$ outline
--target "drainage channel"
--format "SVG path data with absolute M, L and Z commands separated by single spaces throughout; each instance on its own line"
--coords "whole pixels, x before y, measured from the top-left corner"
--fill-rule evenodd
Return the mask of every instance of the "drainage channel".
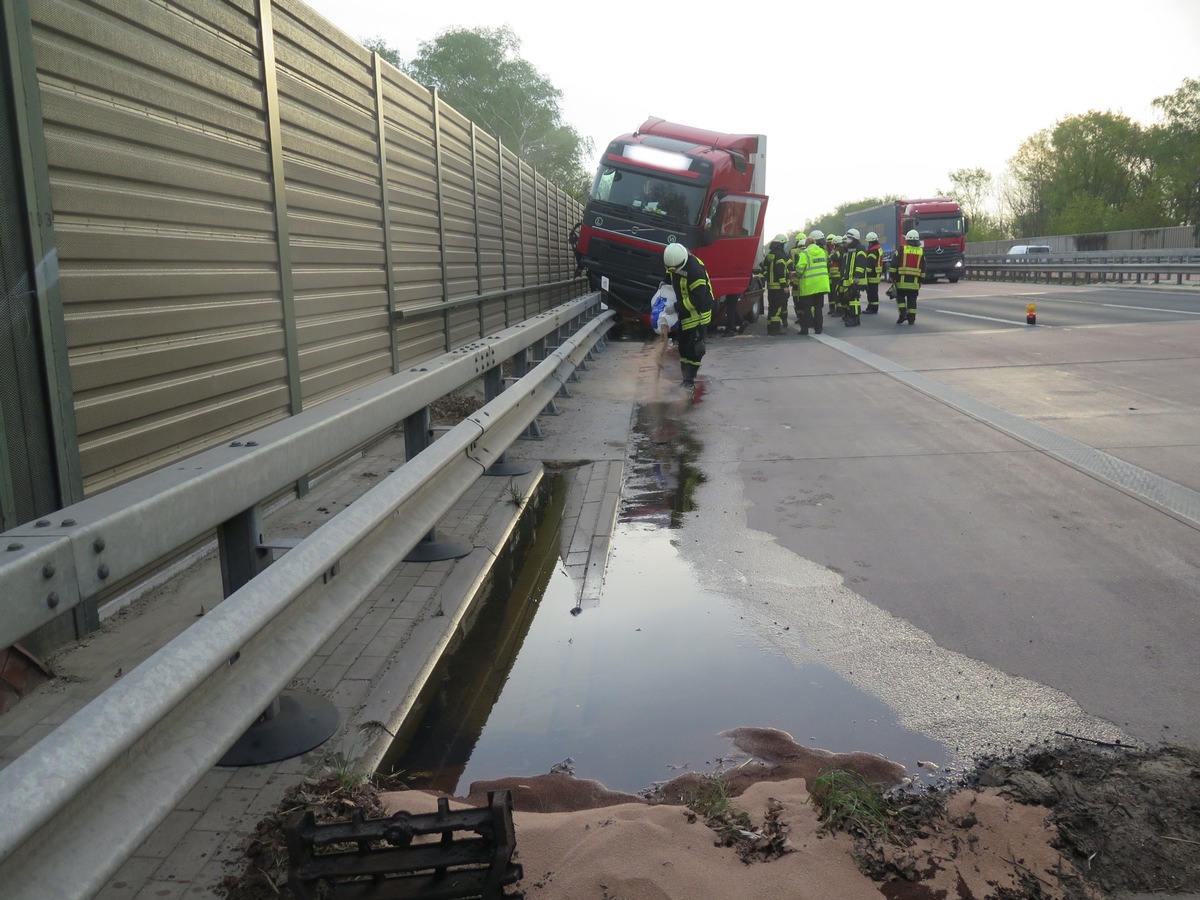
M 726 731 L 743 726 L 785 730 L 801 744 L 837 752 L 868 751 L 903 764 L 913 778 L 932 777 L 918 762 L 940 764 L 948 757 L 942 744 L 900 726 L 891 708 L 828 668 L 790 661 L 744 620 L 727 596 L 702 584 L 680 551 L 680 520 L 694 508 L 695 487 L 704 481 L 698 442 L 657 404 L 640 407 L 630 439 L 630 455 L 608 567 L 599 601 L 580 609 L 578 585 L 560 558 L 560 521 L 570 472 L 547 478 L 535 505 L 537 519 L 519 557 L 505 566 L 458 647 L 447 659 L 421 714 L 401 735 L 379 770 L 398 774 L 409 786 L 464 796 L 474 781 L 566 771 L 602 783 L 611 790 L 636 793 L 687 771 L 715 771 L 735 761 Z

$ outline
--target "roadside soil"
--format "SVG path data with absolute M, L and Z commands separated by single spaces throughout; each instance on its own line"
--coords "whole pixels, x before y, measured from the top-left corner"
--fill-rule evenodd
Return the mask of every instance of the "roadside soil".
M 1067 741 L 1009 757 L 983 760 L 962 781 L 916 792 L 890 787 L 899 781 L 894 764 L 868 754 L 833 754 L 796 745 L 786 734 L 769 729 L 735 729 L 734 744 L 752 752 L 745 763 L 721 776 L 737 812 L 738 829 L 720 815 L 705 821 L 685 805 L 699 776 L 690 774 L 660 787 L 651 797 L 622 794 L 561 772 L 472 784 L 469 797 L 455 799 L 451 808 L 487 804 L 487 790 L 508 789 L 513 797 L 516 854 L 525 878 L 508 892 L 539 900 L 686 900 L 724 900 L 738 896 L 766 898 L 888 898 L 892 900 L 1026 900 L 1095 900 L 1132 894 L 1200 892 L 1200 750 L 1177 746 L 1135 749 Z M 288 865 L 282 824 L 299 810 L 312 809 L 320 821 L 333 821 L 359 810 L 367 817 L 435 810 L 437 796 L 421 791 L 387 791 L 365 783 L 346 791 L 335 778 L 313 778 L 296 787 L 247 844 L 245 869 L 227 877 L 224 887 L 230 900 L 295 897 L 286 884 Z M 886 802 L 888 834 L 830 832 L 809 800 L 808 789 L 818 772 L 831 768 L 857 771 L 879 788 Z

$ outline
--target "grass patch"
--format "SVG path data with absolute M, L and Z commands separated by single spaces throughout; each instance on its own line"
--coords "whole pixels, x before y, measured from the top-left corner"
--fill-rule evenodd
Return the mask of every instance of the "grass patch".
M 833 768 L 824 770 L 815 779 L 810 792 L 810 801 L 817 809 L 823 828 L 829 831 L 840 831 L 859 837 L 892 841 L 894 837 L 886 802 L 880 789 L 866 780 L 861 774 L 853 771 Z
M 510 481 L 508 486 L 509 502 L 516 506 L 521 506 L 526 499 L 524 494 L 514 481 Z
M 734 806 L 725 782 L 720 774 L 703 775 L 695 791 L 688 799 L 686 805 L 715 831 L 726 845 L 730 845 L 744 834 L 753 831 L 750 816 Z
M 702 819 L 718 836 L 717 844 L 735 849 L 740 859 L 747 864 L 777 857 L 793 849 L 787 843 L 788 826 L 779 818 L 783 805 L 772 800 L 761 826 L 756 826 L 749 815 L 734 805 L 727 784 L 720 773 L 702 776 L 681 798 L 694 818 Z

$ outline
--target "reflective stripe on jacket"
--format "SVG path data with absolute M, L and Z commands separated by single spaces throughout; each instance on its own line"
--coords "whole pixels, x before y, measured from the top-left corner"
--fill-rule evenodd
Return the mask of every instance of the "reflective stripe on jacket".
M 880 246 L 877 244 L 865 250 L 866 256 L 866 280 L 867 284 L 876 284 L 880 283 L 882 274 L 882 251 Z
M 714 302 L 712 289 L 706 268 L 701 260 L 693 254 L 689 254 L 687 262 L 672 274 L 671 279 L 676 292 L 677 300 L 676 306 L 681 329 L 688 330 L 711 323 Z
M 861 245 L 853 244 L 846 249 L 843 264 L 843 279 L 846 284 L 861 287 L 866 284 L 866 254 Z
M 789 262 L 786 252 L 779 253 L 769 252 L 764 259 L 764 273 L 769 289 L 778 290 L 783 289 L 787 286 Z
M 896 274 L 896 285 L 902 289 L 919 289 L 925 266 L 923 248 L 916 245 L 906 245 L 897 252 L 894 262 Z

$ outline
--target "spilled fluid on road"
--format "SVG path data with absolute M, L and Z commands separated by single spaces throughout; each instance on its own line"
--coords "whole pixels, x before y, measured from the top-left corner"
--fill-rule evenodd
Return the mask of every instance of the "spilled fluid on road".
M 741 726 L 777 728 L 790 734 L 798 743 L 835 752 L 868 751 L 901 763 L 914 778 L 931 777 L 917 762 L 941 763 L 947 756 L 941 744 L 899 726 L 890 707 L 823 666 L 790 662 L 750 627 L 727 598 L 701 584 L 678 550 L 681 517 L 695 511 L 695 489 L 707 477 L 695 466 L 701 448 L 680 417 L 651 403 L 639 409 L 631 436 L 620 511 L 599 602 L 580 604 L 580 587 L 561 560 L 559 524 L 570 472 L 547 480 L 526 548 L 510 562 L 512 579 L 501 578 L 441 672 L 421 718 L 401 738 L 380 771 L 397 773 L 411 786 L 465 796 L 472 781 L 563 771 L 601 782 L 611 790 L 635 793 L 688 771 L 714 772 L 742 761 L 721 732 Z

